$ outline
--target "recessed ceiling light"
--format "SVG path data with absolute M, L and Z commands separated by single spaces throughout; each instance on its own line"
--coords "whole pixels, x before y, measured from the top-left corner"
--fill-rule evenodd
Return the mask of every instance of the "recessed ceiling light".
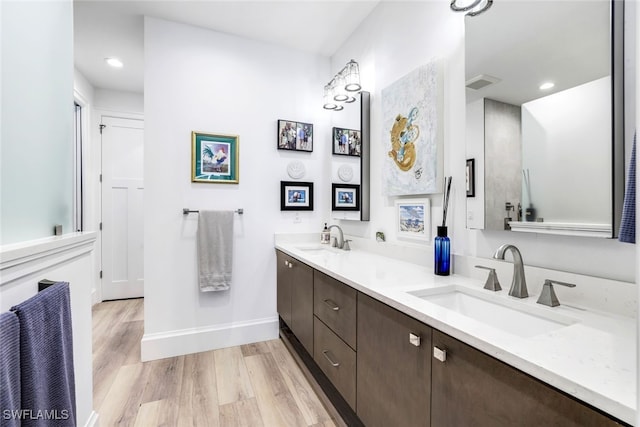
M 122 68 L 123 66 L 123 62 L 116 58 L 105 58 L 106 63 L 112 67 L 117 68 Z
M 552 88 L 556 85 L 554 83 L 550 82 L 546 82 L 542 84 L 539 87 L 540 90 L 547 90 Z

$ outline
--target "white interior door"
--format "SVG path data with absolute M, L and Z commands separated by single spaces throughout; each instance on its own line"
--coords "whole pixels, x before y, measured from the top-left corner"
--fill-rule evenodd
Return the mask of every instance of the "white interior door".
M 142 297 L 144 288 L 143 267 L 143 152 L 144 147 L 143 134 L 143 120 L 109 117 L 103 117 L 102 142 L 102 300 Z

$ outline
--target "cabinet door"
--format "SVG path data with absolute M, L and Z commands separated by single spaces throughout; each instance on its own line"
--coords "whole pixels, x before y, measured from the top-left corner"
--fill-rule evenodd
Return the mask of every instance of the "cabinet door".
M 358 295 L 357 344 L 357 414 L 367 427 L 412 426 L 428 426 L 430 421 L 431 357 L 431 328 L 361 293 Z M 420 342 L 410 343 L 410 333 L 420 338 Z
M 453 338 L 434 330 L 433 337 L 433 346 L 446 351 L 446 360 L 442 362 L 434 358 L 432 362 L 432 427 L 457 427 L 461 426 L 488 427 L 541 427 L 599 427 L 620 425 L 611 419 L 541 382 Z
M 335 387 L 351 408 L 355 411 L 356 407 L 356 352 L 352 349 L 339 337 L 320 320 L 316 317 L 314 320 L 314 359 L 316 363 Z
M 291 273 L 292 265 L 290 262 L 290 257 L 279 251 L 277 251 L 277 312 L 284 322 L 290 327 L 291 323 Z
M 316 270 L 314 273 L 314 314 L 321 320 L 334 332 L 348 344 L 352 349 L 357 350 L 356 345 L 356 307 L 357 291 L 345 284 Z
M 313 356 L 313 272 L 312 268 L 294 259 L 288 261 L 294 266 L 288 270 L 291 274 L 290 280 L 291 286 L 291 319 L 290 328 L 308 352 Z

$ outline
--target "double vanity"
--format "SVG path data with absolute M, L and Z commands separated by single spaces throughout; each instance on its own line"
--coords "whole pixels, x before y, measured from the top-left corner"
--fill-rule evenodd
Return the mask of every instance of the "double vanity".
M 508 282 L 501 276 L 503 291 L 484 290 L 485 280 L 457 275 L 442 277 L 434 275 L 431 269 L 353 244 L 350 252 L 301 238 L 276 235 L 278 287 L 277 307 L 281 322 L 281 335 L 287 338 L 311 372 L 319 371 L 319 381 L 348 425 L 385 426 L 600 426 L 633 424 L 635 420 L 635 318 L 564 303 L 554 307 L 536 303 L 542 286 L 531 286 L 529 299 L 509 296 Z

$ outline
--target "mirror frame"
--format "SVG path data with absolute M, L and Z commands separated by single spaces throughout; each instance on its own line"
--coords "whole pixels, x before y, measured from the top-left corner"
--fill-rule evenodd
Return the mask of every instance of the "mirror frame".
M 612 204 L 612 238 L 617 238 L 621 223 L 625 191 L 625 144 L 624 77 L 624 0 L 611 0 L 611 37 L 612 101 Z
M 361 175 L 360 179 L 361 191 L 361 198 L 360 221 L 370 221 L 370 143 L 370 93 L 366 91 L 360 91 L 361 98 L 360 125 L 362 141 L 361 164 Z

